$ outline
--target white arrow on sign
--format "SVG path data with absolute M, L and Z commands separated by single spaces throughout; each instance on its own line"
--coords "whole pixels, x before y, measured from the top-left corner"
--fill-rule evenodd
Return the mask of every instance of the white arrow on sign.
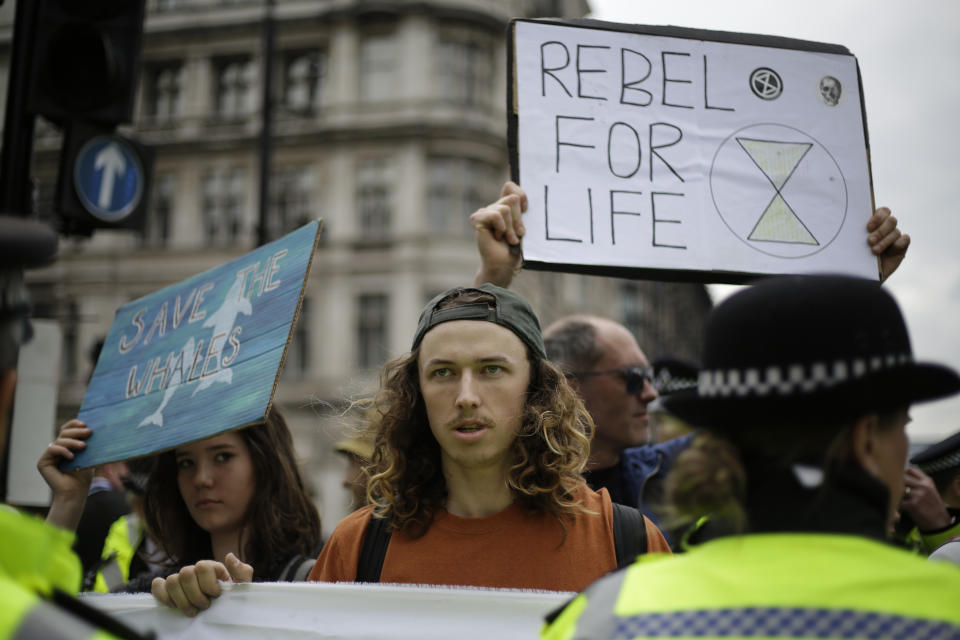
M 102 149 L 95 157 L 94 168 L 103 171 L 98 200 L 98 206 L 102 209 L 108 210 L 112 199 L 115 178 L 123 176 L 127 169 L 127 164 L 117 144 L 111 143 Z

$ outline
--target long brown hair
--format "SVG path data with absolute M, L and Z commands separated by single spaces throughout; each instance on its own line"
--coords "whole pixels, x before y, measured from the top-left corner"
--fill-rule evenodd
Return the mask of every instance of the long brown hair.
M 240 559 L 250 564 L 260 573 L 295 554 L 310 556 L 316 554 L 320 541 L 320 519 L 315 506 L 307 493 L 296 463 L 291 435 L 282 414 L 272 407 L 264 423 L 238 430 L 250 453 L 254 466 L 256 490 L 248 510 L 240 541 Z M 175 568 L 212 558 L 211 537 L 192 518 L 179 491 L 175 450 L 160 454 L 148 481 L 144 500 L 146 526 L 169 559 L 168 566 Z
M 389 519 L 391 528 L 403 529 L 412 537 L 423 536 L 437 510 L 445 504 L 447 489 L 442 471 L 440 447 L 430 430 L 425 405 L 419 385 L 418 349 L 405 356 L 387 363 L 381 373 L 381 389 L 373 401 L 378 425 L 372 462 L 366 469 L 370 478 L 366 495 L 377 516 Z M 581 474 L 588 457 L 593 421 L 561 372 L 527 348 L 531 375 L 521 429 L 511 448 L 507 482 L 517 501 L 532 510 L 550 513 L 560 520 L 586 511 L 575 495 L 585 484 Z

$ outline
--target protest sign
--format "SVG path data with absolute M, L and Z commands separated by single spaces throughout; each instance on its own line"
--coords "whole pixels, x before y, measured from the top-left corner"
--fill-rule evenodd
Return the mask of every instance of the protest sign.
M 146 455 L 262 421 L 270 406 L 319 235 L 320 221 L 316 221 L 230 262 L 120 307 L 103 347 L 78 416 L 93 431 L 86 448 L 62 469 L 80 468 Z
M 866 244 L 866 223 L 874 211 L 866 128 L 857 61 L 844 47 L 781 38 L 686 29 L 580 21 L 515 20 L 510 35 L 509 129 L 513 178 L 523 186 L 529 199 L 523 248 L 525 265 L 532 268 L 663 279 L 741 282 L 760 274 L 837 272 L 878 279 L 878 263 Z

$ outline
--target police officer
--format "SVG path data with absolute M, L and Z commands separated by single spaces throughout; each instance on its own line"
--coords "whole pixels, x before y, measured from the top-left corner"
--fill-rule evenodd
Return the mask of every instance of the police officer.
M 50 524 L 60 522 L 67 524 L 78 515 L 72 505 L 56 500 L 58 493 L 55 489 L 55 501 L 47 522 L 20 513 L 5 505 L 0 506 L 0 639 L 35 638 L 64 639 L 113 638 L 111 634 L 103 630 L 105 626 L 113 633 L 135 637 L 134 632 L 79 603 L 68 595 L 76 593 L 81 581 L 81 564 L 71 549 L 74 537 L 71 530 Z M 23 269 L 47 264 L 54 259 L 57 249 L 57 236 L 50 228 L 31 219 L 0 215 L 0 457 L 5 451 L 8 427 L 7 420 L 13 401 L 16 378 L 16 362 L 20 345 L 32 337 L 29 296 L 24 282 Z M 46 480 L 66 486 L 74 486 L 85 492 L 90 474 L 65 474 L 51 468 L 44 471 Z M 56 442 L 63 444 L 62 435 Z
M 886 542 L 886 535 L 903 491 L 903 469 L 906 462 L 908 409 L 911 404 L 960 392 L 960 377 L 948 367 L 914 362 L 905 324 L 895 300 L 875 282 L 837 276 L 772 278 L 732 296 L 715 309 L 708 320 L 703 365 L 696 389 L 671 395 L 667 408 L 704 430 L 680 457 L 667 483 L 668 499 L 679 516 L 693 519 L 709 514 L 714 538 L 673 559 L 648 557 L 591 585 L 553 619 L 542 635 L 546 639 L 684 637 L 755 637 L 960 638 L 960 574 L 955 567 L 930 562 Z
M 960 431 L 914 455 L 910 460 L 911 465 L 905 472 L 905 493 L 900 506 L 901 518 L 916 525 L 916 534 L 922 550 L 929 554 L 953 538 L 960 536 Z
M 127 462 L 130 472 L 121 480 L 133 512 L 120 517 L 109 526 L 99 560 L 84 576 L 84 588 L 100 592 L 112 591 L 143 574 L 154 573 L 162 569 L 164 556 L 152 538 L 147 535 L 144 519 L 144 498 L 148 479 L 154 463 L 153 456 Z

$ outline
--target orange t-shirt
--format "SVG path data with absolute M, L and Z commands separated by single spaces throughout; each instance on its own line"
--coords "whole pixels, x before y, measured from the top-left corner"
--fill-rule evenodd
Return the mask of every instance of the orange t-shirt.
M 476 518 L 459 517 L 441 509 L 423 536 L 414 540 L 401 531 L 393 532 L 383 563 L 380 582 L 578 591 L 616 567 L 612 522 L 612 505 L 606 489 L 596 492 L 583 488 L 581 504 L 594 514 L 578 513 L 573 521 L 566 520 L 566 539 L 559 522 L 553 515 L 530 512 L 516 503 L 492 516 Z M 340 522 L 324 547 L 308 580 L 331 582 L 351 582 L 355 580 L 364 534 L 373 508 L 365 507 L 353 513 Z M 657 527 L 646 519 L 649 552 L 669 552 L 668 545 Z

